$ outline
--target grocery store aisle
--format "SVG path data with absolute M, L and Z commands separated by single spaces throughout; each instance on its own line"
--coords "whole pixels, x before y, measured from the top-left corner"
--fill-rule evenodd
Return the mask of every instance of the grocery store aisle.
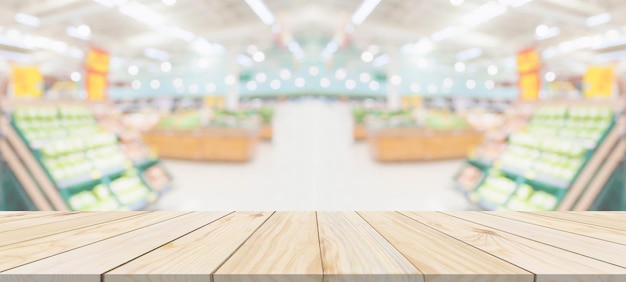
M 291 102 L 278 108 L 275 119 L 275 138 L 273 144 L 261 144 L 256 157 L 252 162 L 244 164 L 221 164 L 166 160 L 165 164 L 175 178 L 175 188 L 162 198 L 154 209 L 173 210 L 392 210 L 463 210 L 471 208 L 463 197 L 451 187 L 451 178 L 461 165 L 461 161 L 452 161 L 398 164 L 380 164 L 371 160 L 366 143 L 354 144 L 352 140 L 350 109 L 348 105 L 334 104 L 311 100 L 303 102 Z

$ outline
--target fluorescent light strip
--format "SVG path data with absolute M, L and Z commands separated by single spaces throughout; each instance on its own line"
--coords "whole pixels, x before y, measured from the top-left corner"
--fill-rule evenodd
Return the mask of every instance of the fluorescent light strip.
M 68 27 L 66 30 L 66 34 L 72 37 L 84 40 L 88 40 L 92 37 L 90 35 L 86 35 L 82 33 L 75 27 Z
M 351 18 L 351 20 L 354 25 L 358 25 L 362 23 L 373 11 L 381 1 L 382 0 L 364 0 L 357 10 L 354 13 Z
M 464 31 L 464 28 L 463 28 L 456 26 L 452 26 L 448 27 L 433 33 L 430 38 L 435 42 L 438 42 L 447 39 L 456 35 Z
M 612 18 L 611 14 L 607 13 L 603 13 L 598 15 L 592 16 L 586 19 L 586 25 L 590 27 L 593 26 L 601 25 L 609 22 Z
M 176 26 L 171 26 L 166 28 L 167 32 L 176 37 L 190 43 L 194 41 L 196 37 L 196 35 L 195 34 L 191 32 Z
M 275 20 L 275 17 L 262 0 L 245 0 L 246 2 L 257 16 L 261 19 L 264 24 L 269 25 L 273 24 Z
M 479 48 L 474 48 L 470 49 L 457 53 L 457 60 L 462 61 L 463 61 L 479 57 L 482 55 L 482 50 Z
M 170 57 L 169 53 L 168 53 L 164 51 L 153 48 L 146 48 L 144 51 L 144 55 L 148 57 L 163 61 L 168 61 Z
M 550 27 L 546 33 L 541 35 L 537 35 L 534 37 L 538 40 L 543 40 L 551 38 L 559 35 L 560 33 L 560 28 L 558 27 Z
M 124 14 L 136 20 L 144 23 L 151 26 L 158 26 L 162 25 L 164 20 L 162 16 L 143 5 L 137 2 L 131 2 L 124 5 L 119 6 L 119 11 Z
M 14 18 L 16 22 L 34 27 L 39 27 L 40 25 L 40 19 L 36 17 L 29 15 L 28 15 L 21 13 L 17 13 Z

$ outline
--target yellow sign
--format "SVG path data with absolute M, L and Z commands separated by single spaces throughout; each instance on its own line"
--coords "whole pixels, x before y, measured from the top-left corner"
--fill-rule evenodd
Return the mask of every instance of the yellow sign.
M 520 92 L 520 99 L 523 101 L 531 101 L 539 99 L 540 83 L 540 76 L 539 72 L 530 72 L 532 73 L 520 74 L 519 86 Z
M 104 100 L 106 97 L 107 79 L 106 74 L 102 74 L 93 72 L 87 72 L 86 82 L 87 94 L 89 100 Z
M 99 50 L 94 49 L 88 54 L 86 62 L 86 68 L 88 71 L 102 73 L 108 73 L 109 69 L 109 60 L 110 60 L 109 56 L 106 52 Z
M 16 97 L 41 97 L 43 94 L 43 78 L 37 67 L 20 67 L 16 66 L 12 68 L 12 80 L 13 92 Z
M 583 79 L 583 91 L 585 97 L 608 97 L 612 96 L 613 92 L 613 85 L 615 81 L 614 69 L 611 67 L 589 67 Z
M 517 54 L 517 67 L 519 73 L 525 73 L 538 70 L 541 64 L 539 54 L 533 49 L 528 49 Z

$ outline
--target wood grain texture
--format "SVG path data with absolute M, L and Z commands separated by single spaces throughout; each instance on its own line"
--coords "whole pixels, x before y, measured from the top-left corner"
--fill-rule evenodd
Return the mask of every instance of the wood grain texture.
M 220 219 L 181 238 L 175 240 L 105 274 L 104 282 L 139 281 L 210 281 L 212 274 L 248 239 L 251 234 L 269 218 L 272 212 L 236 212 Z
M 597 259 L 606 262 L 626 268 L 626 246 L 619 244 L 585 236 L 523 222 L 496 216 L 489 213 L 473 212 L 445 212 L 447 214 L 469 221 L 490 227 L 495 229 L 522 237 L 527 238 L 565 250 Z
M 408 259 L 417 268 L 424 273 L 426 282 L 459 281 L 463 282 L 500 281 L 530 282 L 534 281 L 534 275 L 516 266 L 424 225 L 399 213 L 359 212 L 362 217 Z
M 184 214 L 183 212 L 152 212 L 148 213 L 137 213 L 133 216 L 86 227 L 68 231 L 53 235 L 9 245 L 0 248 L 0 272 L 29 263 L 100 241 L 142 228 Z
M 72 212 L 35 212 L 23 220 L 7 221 L 0 223 L 0 233 L 14 230 L 24 228 L 40 225 L 76 218 L 87 216 L 89 215 L 88 213 Z
M 90 281 L 100 281 L 101 275 L 144 254 L 162 246 L 184 235 L 210 223 L 215 220 L 228 214 L 228 212 L 193 212 L 143 228 L 63 253 L 0 273 L 0 281 L 14 282 L 21 281 Z
M 598 277 L 602 277 L 603 281 L 626 281 L 626 269 L 591 258 L 560 249 L 552 246 L 514 235 L 444 214 L 436 212 L 402 212 L 408 216 L 422 223 L 432 227 L 446 234 L 527 270 L 535 274 L 536 281 L 561 281 L 565 282 L 580 281 L 598 281 Z
M 320 253 L 315 212 L 276 212 L 241 246 L 237 252 L 220 267 L 214 275 L 214 282 L 241 282 L 246 281 L 263 282 L 270 281 L 274 282 L 293 281 L 301 282 L 322 281 L 323 274 Z
M 317 212 L 318 218 L 319 237 L 324 273 L 324 281 L 338 281 L 353 282 L 362 281 L 366 282 L 383 281 L 424 281 L 424 275 L 410 263 L 406 258 L 355 212 Z
M 135 215 L 138 212 L 130 212 L 125 211 L 121 212 L 101 212 L 79 213 L 61 213 L 58 215 L 53 215 L 14 222 L 17 223 L 22 223 L 22 228 L 15 229 L 8 231 L 0 232 L 0 247 L 56 234 L 84 227 L 128 217 Z M 38 221 L 42 221 L 43 224 L 39 224 Z M 3 225 L 9 225 L 8 222 Z
M 2 211 L 4 212 L 0 212 L 0 231 L 1 233 L 3 229 L 1 224 L 7 222 L 16 222 L 20 220 L 35 218 L 39 217 L 48 216 L 59 212 L 46 211 L 30 212 L 10 212 Z
M 540 216 L 528 213 L 508 212 L 489 213 L 493 215 L 529 223 L 550 228 L 564 231 L 577 234 L 621 244 L 626 245 L 626 231 L 580 223 L 570 221 L 561 219 Z
M 556 212 L 536 212 L 532 214 L 536 215 L 562 219 L 571 221 L 610 228 L 626 231 L 626 222 L 618 220 L 611 218 L 604 218 L 582 213 Z

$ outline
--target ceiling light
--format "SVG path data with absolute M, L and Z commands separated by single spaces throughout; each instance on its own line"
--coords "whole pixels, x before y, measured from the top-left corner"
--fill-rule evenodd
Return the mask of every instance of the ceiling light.
M 346 81 L 345 86 L 347 89 L 352 90 L 356 88 L 356 82 L 354 80 L 350 79 Z
M 549 27 L 546 25 L 541 24 L 543 25 L 538 25 L 535 30 L 535 34 L 538 36 L 542 36 L 548 33 L 549 31 Z
M 245 0 L 245 1 L 259 18 L 261 19 L 264 24 L 268 25 L 272 25 L 275 21 L 275 17 L 262 0 Z
M 388 64 L 390 62 L 391 58 L 388 54 L 382 54 L 377 57 L 372 61 L 372 65 L 375 67 L 381 67 Z
M 545 75 L 545 80 L 549 82 L 551 82 L 555 80 L 556 78 L 556 76 L 554 72 L 547 72 Z
M 79 72 L 74 72 L 72 73 L 71 73 L 70 77 L 72 81 L 76 82 L 80 81 L 82 76 L 81 75 Z
M 498 67 L 494 65 L 492 65 L 487 68 L 487 70 L 488 74 L 493 76 L 494 74 L 495 76 L 498 72 Z
M 466 67 L 466 65 L 462 62 L 458 62 L 454 65 L 454 69 L 458 72 L 462 72 L 465 71 Z
M 450 3 L 455 6 L 459 6 L 463 4 L 464 0 L 450 0 Z
M 166 72 L 170 72 L 172 68 L 172 67 L 171 63 L 168 62 L 164 62 L 160 64 L 161 71 Z
M 254 64 L 253 60 L 249 57 L 243 54 L 238 54 L 240 55 L 237 55 L 235 59 L 236 59 L 237 63 L 245 67 L 250 67 Z
M 86 29 L 85 29 L 82 31 L 80 31 L 78 27 L 75 27 L 71 26 L 66 29 L 66 34 L 72 37 L 84 40 L 88 40 L 91 38 L 90 34 L 90 30 L 88 33 Z
M 167 52 L 153 48 L 146 48 L 144 51 L 144 55 L 147 57 L 163 61 L 165 61 L 169 60 L 170 56 Z
M 29 15 L 21 13 L 17 13 L 14 18 L 16 22 L 26 25 L 34 27 L 39 27 L 40 25 L 40 19 L 34 16 Z
M 411 92 L 416 93 L 420 91 L 420 85 L 417 83 L 412 83 L 410 86 L 410 88 Z
M 402 82 L 402 78 L 398 75 L 393 75 L 392 77 L 391 75 L 390 82 L 394 85 L 400 85 Z
M 141 82 L 138 80 L 134 80 L 133 82 L 132 80 L 131 87 L 136 90 L 137 90 L 141 88 Z
M 282 69 L 279 74 L 280 78 L 284 80 L 287 80 L 291 78 L 291 72 L 287 69 Z
M 345 69 L 338 69 L 335 73 L 335 78 L 339 80 L 343 80 L 347 77 L 347 73 Z
M 469 89 L 474 89 L 476 87 L 476 83 L 475 81 L 470 79 L 471 80 L 467 80 L 466 83 L 466 87 Z
M 379 82 L 375 81 L 371 81 L 369 84 L 369 86 L 370 90 L 375 91 L 379 90 L 380 86 Z
M 330 80 L 327 78 L 322 78 L 320 81 L 320 85 L 322 88 L 326 88 L 330 86 Z
M 434 42 L 438 42 L 452 37 L 464 31 L 465 29 L 461 27 L 457 26 L 450 26 L 443 29 L 433 33 L 430 37 Z
M 279 80 L 275 79 L 270 82 L 270 87 L 275 90 L 279 89 L 281 85 L 281 82 Z
M 317 76 L 319 73 L 319 68 L 315 66 L 313 66 L 309 68 L 308 72 L 310 76 Z
M 177 1 L 175 0 L 162 0 L 163 4 L 168 5 L 166 6 L 171 6 L 175 5 Z
M 485 88 L 490 90 L 494 88 L 495 86 L 495 82 L 492 80 L 487 80 L 485 83 Z
M 371 75 L 368 73 L 361 73 L 359 78 L 362 83 L 366 83 L 370 81 L 371 79 Z
M 256 90 L 257 87 L 257 83 L 254 81 L 248 81 L 246 85 L 247 89 L 251 91 Z
M 170 26 L 165 29 L 167 32 L 175 37 L 185 41 L 189 43 L 191 43 L 196 39 L 196 35 L 193 33 L 189 31 L 179 27 L 175 26 Z
M 135 1 L 119 6 L 119 11 L 124 14 L 138 21 L 142 22 L 146 24 L 155 27 L 160 26 L 164 23 L 164 18 L 158 13 Z
M 260 83 L 264 83 L 267 79 L 267 77 L 265 73 L 259 73 L 255 76 L 255 80 Z
M 179 88 L 183 87 L 184 83 L 182 79 L 180 78 L 175 78 L 173 81 L 173 86 L 177 88 Z
M 158 89 L 160 86 L 160 82 L 157 80 L 152 80 L 150 84 L 151 88 L 154 89 Z
M 615 29 L 611 29 L 605 32 L 605 36 L 610 40 L 615 40 L 619 38 L 620 36 L 620 31 Z
M 453 80 L 451 78 L 447 78 L 443 80 L 443 86 L 446 88 L 451 88 L 453 85 Z
M 364 0 L 362 3 L 354 13 L 351 18 L 351 20 L 354 25 L 358 25 L 362 23 L 373 11 L 376 7 L 381 1 L 382 0 Z
M 296 87 L 300 88 L 304 87 L 305 83 L 305 79 L 301 77 L 297 77 L 299 78 L 296 78 L 294 82 L 296 86 Z
M 368 51 L 366 51 L 362 53 L 361 58 L 364 62 L 368 63 L 372 61 L 374 57 L 373 54 Z
M 259 63 L 265 60 L 265 54 L 262 52 L 260 51 L 258 51 L 254 53 L 252 57 L 255 62 Z
M 77 27 L 77 31 L 82 35 L 86 37 L 90 36 L 91 32 L 91 30 L 89 26 L 84 24 L 82 24 Z
M 494 18 L 503 14 L 507 12 L 507 6 L 496 2 L 488 2 L 475 9 L 461 19 L 466 26 L 473 27 L 477 26 Z
M 235 84 L 235 81 L 236 79 L 234 75 L 227 75 L 224 80 L 224 81 L 227 85 L 231 85 Z
M 470 48 L 472 49 L 465 50 L 457 53 L 457 60 L 462 61 L 473 59 L 481 56 L 482 54 L 482 49 L 480 48 Z
M 209 93 L 213 93 L 216 89 L 216 85 L 213 83 L 208 83 L 206 86 L 206 91 Z
M 137 75 L 139 70 L 138 66 L 134 65 L 132 65 L 128 67 L 128 72 L 129 74 L 135 76 L 133 75 Z
M 430 84 L 428 87 L 428 92 L 432 94 L 436 93 L 438 90 L 438 88 L 436 84 Z
M 197 84 L 191 84 L 189 87 L 189 92 L 192 93 L 197 93 L 199 90 L 199 88 Z
M 586 20 L 586 25 L 590 27 L 593 26 L 601 25 L 609 22 L 612 18 L 611 14 L 607 13 L 603 13 L 601 14 L 589 17 Z

